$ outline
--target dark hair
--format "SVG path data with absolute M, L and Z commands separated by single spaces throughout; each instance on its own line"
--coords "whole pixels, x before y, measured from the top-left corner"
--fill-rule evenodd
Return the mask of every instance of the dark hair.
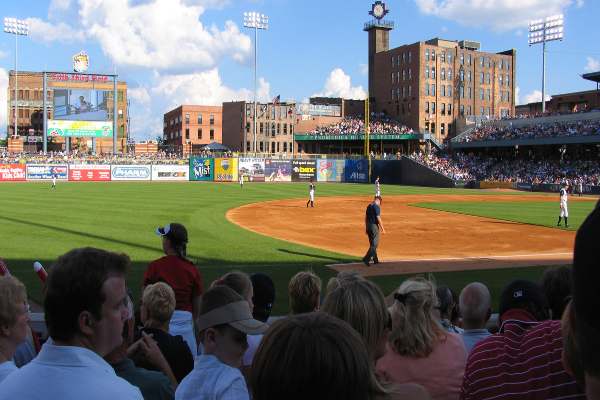
M 125 276 L 130 263 L 129 257 L 124 254 L 119 254 L 95 248 L 88 247 L 72 250 L 61 256 L 50 269 L 46 287 L 46 294 L 44 302 L 45 319 L 49 334 L 53 339 L 65 341 L 74 337 L 79 332 L 78 319 L 81 312 L 88 311 L 97 319 L 101 319 L 101 308 L 106 299 L 102 289 L 105 281 L 112 276 Z
M 275 301 L 275 287 L 272 279 L 266 274 L 258 272 L 251 275 L 250 277 L 253 287 L 253 302 L 254 306 L 253 313 L 254 318 L 261 321 L 266 322 L 271 313 L 274 301 Z
M 449 287 L 444 285 L 445 286 L 438 286 L 436 290 L 436 294 L 438 298 L 439 303 L 437 307 L 439 311 L 442 318 L 446 317 L 450 320 L 452 316 L 453 310 L 456 304 L 452 291 Z
M 541 281 L 541 286 L 548 300 L 549 306 L 552 312 L 552 319 L 556 320 L 560 320 L 566 306 L 571 298 L 573 285 L 571 268 L 568 265 L 555 268 L 549 268 L 544 271 Z
M 177 223 L 170 223 L 170 230 L 165 236 L 170 242 L 173 249 L 177 254 L 178 257 L 187 261 L 187 251 L 188 235 L 187 230 L 184 225 Z
M 526 280 L 514 280 L 503 289 L 500 300 L 499 309 L 500 316 L 510 309 L 522 309 L 529 312 L 538 321 L 548 320 L 549 316 L 549 310 L 546 297 L 539 285 L 534 282 Z
M 253 360 L 249 381 L 253 400 L 285 399 L 290 400 L 323 400 L 328 399 L 363 400 L 373 399 L 384 394 L 375 377 L 373 366 L 361 337 L 348 323 L 325 313 L 316 312 L 290 316 L 275 322 L 263 338 Z

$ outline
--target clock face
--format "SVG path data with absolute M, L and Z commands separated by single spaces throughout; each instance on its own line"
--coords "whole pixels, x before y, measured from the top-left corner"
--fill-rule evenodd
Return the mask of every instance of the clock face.
M 381 4 L 375 4 L 373 8 L 373 15 L 377 18 L 382 18 L 384 14 L 385 10 L 383 5 Z

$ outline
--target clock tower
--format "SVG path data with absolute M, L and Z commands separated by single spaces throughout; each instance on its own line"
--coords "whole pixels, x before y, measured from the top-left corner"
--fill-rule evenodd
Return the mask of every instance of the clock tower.
M 384 2 L 379 0 L 377 0 L 372 5 L 371 11 L 368 13 L 375 18 L 365 24 L 363 30 L 368 32 L 368 55 L 369 77 L 369 100 L 373 103 L 374 99 L 371 97 L 374 92 L 373 83 L 374 85 L 374 62 L 375 54 L 380 52 L 389 50 L 389 33 L 394 27 L 393 21 L 382 20 L 389 12 Z M 372 104 L 372 108 L 376 109 L 376 105 Z

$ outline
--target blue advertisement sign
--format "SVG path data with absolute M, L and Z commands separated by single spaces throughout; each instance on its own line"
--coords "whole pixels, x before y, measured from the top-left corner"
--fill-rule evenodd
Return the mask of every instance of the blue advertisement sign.
M 190 171 L 189 173 L 190 181 L 213 181 L 214 177 L 214 159 L 210 158 L 196 157 L 190 157 Z
M 27 164 L 26 175 L 26 180 L 51 180 L 54 176 L 58 180 L 68 180 L 68 165 L 45 165 Z
M 291 174 L 291 165 L 290 161 L 286 160 L 277 160 L 265 159 L 265 182 L 291 182 L 292 179 Z
M 368 182 L 369 175 L 368 166 L 368 160 L 364 159 L 358 160 L 345 160 L 344 175 L 344 181 L 347 182 L 360 183 L 364 183 Z
M 317 180 L 321 182 L 342 182 L 343 179 L 345 162 L 344 160 L 324 159 L 318 159 L 317 162 Z

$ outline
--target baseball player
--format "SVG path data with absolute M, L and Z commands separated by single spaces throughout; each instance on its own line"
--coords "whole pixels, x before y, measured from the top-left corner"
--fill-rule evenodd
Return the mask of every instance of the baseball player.
M 55 189 L 56 187 L 56 174 L 53 174 L 52 177 L 52 184 L 51 189 Z
M 568 190 L 567 192 L 568 186 L 564 184 L 563 184 L 560 190 L 560 212 L 558 220 L 557 226 L 561 226 L 561 220 L 564 216 L 565 226 L 567 229 L 568 227 L 568 204 L 567 206 L 568 198 Z
M 307 209 L 309 205 L 309 203 L 311 207 L 314 207 L 314 200 L 315 186 L 313 182 L 313 181 L 312 177 L 310 180 L 309 191 L 309 199 L 306 204 Z
M 378 175 L 375 181 L 375 197 L 381 197 L 380 184 L 380 179 Z
M 580 198 L 583 194 L 583 178 L 579 178 L 578 181 L 578 194 Z
M 239 179 L 239 183 L 241 188 L 243 189 L 244 181 L 244 174 L 241 174 L 240 172 Z

